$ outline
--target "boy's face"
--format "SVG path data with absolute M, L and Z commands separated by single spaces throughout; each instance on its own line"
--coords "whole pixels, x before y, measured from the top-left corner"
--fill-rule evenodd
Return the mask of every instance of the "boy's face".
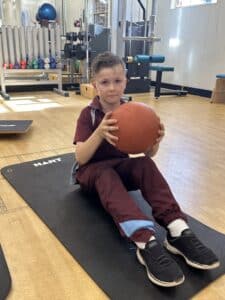
M 101 101 L 108 104 L 115 104 L 119 103 L 122 95 L 123 95 L 126 85 L 127 80 L 126 79 L 124 68 L 120 65 L 115 65 L 114 67 L 104 68 L 101 69 L 95 76 L 95 78 L 93 84 L 96 89 Z

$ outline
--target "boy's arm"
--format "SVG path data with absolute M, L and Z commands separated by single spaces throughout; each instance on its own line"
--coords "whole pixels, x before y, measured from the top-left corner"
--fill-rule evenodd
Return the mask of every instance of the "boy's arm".
M 117 120 L 113 119 L 110 119 L 111 113 L 112 112 L 107 112 L 105 116 L 100 124 L 97 128 L 86 141 L 82 142 L 77 141 L 76 148 L 76 159 L 80 166 L 88 162 L 92 157 L 104 139 L 105 139 L 111 144 L 115 147 L 115 142 L 118 138 L 111 133 L 113 131 L 118 129 L 117 125 L 116 127 Z
M 76 159 L 80 166 L 88 162 L 92 157 L 101 143 L 103 139 L 97 134 L 96 129 L 91 136 L 84 142 L 77 142 L 76 147 Z

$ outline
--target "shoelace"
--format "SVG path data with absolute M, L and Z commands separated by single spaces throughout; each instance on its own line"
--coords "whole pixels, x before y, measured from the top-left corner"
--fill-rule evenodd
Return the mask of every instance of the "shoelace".
M 163 248 L 155 248 L 153 252 L 151 253 L 149 253 L 154 260 L 160 265 L 164 267 L 170 266 L 173 261 L 165 252 Z M 150 250 L 149 248 L 148 251 Z
M 157 259 L 156 261 L 160 264 L 159 265 L 167 267 L 168 266 L 171 264 L 171 260 L 164 254 L 161 254 Z
M 193 236 L 190 236 L 190 242 L 194 247 L 195 249 L 200 251 L 202 255 L 203 254 L 204 254 L 208 253 L 208 249 L 199 241 L 195 235 L 191 235 Z

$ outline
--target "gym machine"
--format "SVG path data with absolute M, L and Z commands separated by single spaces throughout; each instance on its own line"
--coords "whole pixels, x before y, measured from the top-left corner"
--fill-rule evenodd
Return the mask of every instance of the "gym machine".
M 140 76 L 142 81 L 146 78 L 142 77 L 145 71 L 146 77 L 147 75 L 148 70 L 152 71 L 156 71 L 156 78 L 155 85 L 154 96 L 157 100 L 160 96 L 168 95 L 172 95 L 183 96 L 187 95 L 187 91 L 183 89 L 172 90 L 170 89 L 164 90 L 166 89 L 161 89 L 162 80 L 162 76 L 163 72 L 172 72 L 174 71 L 174 67 L 170 67 L 162 65 L 152 65 L 152 63 L 162 63 L 165 61 L 165 57 L 160 55 L 137 55 L 134 57 L 127 57 L 127 59 L 126 63 L 128 67 L 133 65 L 136 67 L 134 75 L 135 74 L 136 74 Z M 138 89 L 138 85 L 136 88 L 133 84 L 131 87 L 136 89 L 136 93 Z M 132 68 L 128 68 L 129 71 Z M 138 67 L 138 71 L 137 73 L 137 69 Z M 131 71 L 130 74 L 132 74 Z
M 138 0 L 134 3 L 139 5 L 142 11 L 142 21 L 135 22 L 133 15 L 134 12 L 133 7 L 134 0 L 119 2 L 121 1 L 115 0 L 111 2 L 111 9 L 114 13 L 114 17 L 112 20 L 112 36 L 111 51 L 118 54 L 119 56 L 123 57 L 126 65 L 128 83 L 125 93 L 140 93 L 149 92 L 152 85 L 155 85 L 155 90 L 154 95 L 156 99 L 163 95 L 176 95 L 180 96 L 188 94 L 184 89 L 162 91 L 162 76 L 163 72 L 170 72 L 174 71 L 174 67 L 169 67 L 162 65 L 153 65 L 153 63 L 162 63 L 165 61 L 165 57 L 161 55 L 153 55 L 154 43 L 160 41 L 161 39 L 155 36 L 155 24 L 157 0 L 151 0 L 151 13 L 150 10 L 150 1 L 146 0 L 146 4 L 145 8 L 142 1 Z M 156 80 L 154 84 L 151 79 L 153 71 L 156 71 Z M 128 10 L 130 10 L 130 18 L 127 20 L 129 14 Z

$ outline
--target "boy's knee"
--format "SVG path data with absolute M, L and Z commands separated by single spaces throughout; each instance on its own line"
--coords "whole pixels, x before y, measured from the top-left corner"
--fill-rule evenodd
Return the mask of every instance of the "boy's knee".
M 149 157 L 147 156 L 141 156 L 143 157 L 139 157 L 137 161 L 137 165 L 141 166 L 142 167 L 147 167 L 155 165 L 154 161 Z
M 96 178 L 99 179 L 107 179 L 111 177 L 115 174 L 115 170 L 114 172 L 113 168 L 109 167 L 100 167 L 102 168 L 98 168 L 95 172 L 96 172 Z

